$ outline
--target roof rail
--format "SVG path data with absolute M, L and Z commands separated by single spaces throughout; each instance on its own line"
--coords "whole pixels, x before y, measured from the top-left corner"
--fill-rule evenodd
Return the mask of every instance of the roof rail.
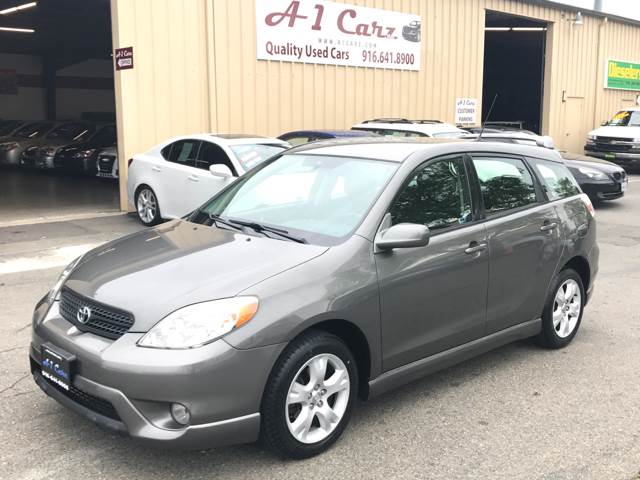
M 534 137 L 526 135 L 510 135 L 503 133 L 488 133 L 485 131 L 481 138 L 476 134 L 472 133 L 464 137 L 471 138 L 475 138 L 480 141 L 485 140 L 499 139 L 516 140 L 534 142 L 537 146 L 549 149 L 556 149 L 552 138 L 548 136 L 538 136 Z
M 423 124 L 439 124 L 444 123 L 440 120 L 430 119 L 419 119 L 415 120 L 411 120 L 412 123 Z
M 374 118 L 376 119 L 366 120 L 361 123 L 367 124 L 365 123 L 413 123 L 412 121 L 404 118 Z

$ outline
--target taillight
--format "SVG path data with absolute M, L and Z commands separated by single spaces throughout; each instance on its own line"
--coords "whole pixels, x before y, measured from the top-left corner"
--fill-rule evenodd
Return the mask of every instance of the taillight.
M 130 158 L 128 161 L 128 168 L 130 167 L 133 161 L 133 158 Z
M 587 209 L 593 218 L 594 216 L 595 218 L 595 210 L 592 203 L 590 199 L 587 195 L 583 193 L 580 196 Z

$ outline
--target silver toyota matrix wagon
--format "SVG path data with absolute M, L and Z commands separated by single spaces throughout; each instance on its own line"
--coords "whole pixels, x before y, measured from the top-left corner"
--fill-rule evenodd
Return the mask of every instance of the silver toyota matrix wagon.
M 100 425 L 161 447 L 200 448 L 255 441 L 260 437 L 285 457 L 304 458 L 324 451 L 339 438 L 349 421 L 357 397 L 367 399 L 400 385 L 515 340 L 533 337 L 546 348 L 563 348 L 575 337 L 599 267 L 593 207 L 554 150 L 514 144 L 452 140 L 402 141 L 367 139 L 322 142 L 291 149 L 273 158 L 236 180 L 187 217 L 118 239 L 93 250 L 73 261 L 35 309 L 30 357 L 32 375 L 41 389 L 59 402 Z

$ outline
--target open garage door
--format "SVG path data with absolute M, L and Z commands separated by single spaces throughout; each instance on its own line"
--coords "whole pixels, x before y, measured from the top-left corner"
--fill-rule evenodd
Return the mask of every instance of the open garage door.
M 498 95 L 493 111 L 488 121 L 504 127 L 510 127 L 530 130 L 540 135 L 542 128 L 544 77 L 547 24 L 540 21 L 499 12 L 487 11 L 485 22 L 485 44 L 483 90 L 483 121 L 487 120 L 488 111 L 496 95 Z
M 114 87 L 113 80 L 110 4 L 108 0 L 43 0 L 31 2 L 24 0 L 0 0 L 0 214 L 0 226 L 77 215 L 116 211 L 119 207 L 115 151 L 116 140 Z

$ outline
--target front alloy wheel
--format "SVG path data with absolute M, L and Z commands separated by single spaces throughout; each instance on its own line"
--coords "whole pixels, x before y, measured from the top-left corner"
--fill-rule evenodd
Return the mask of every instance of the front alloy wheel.
M 263 438 L 269 446 L 285 456 L 298 459 L 310 457 L 326 450 L 339 438 L 348 423 L 357 393 L 358 375 L 355 360 L 346 344 L 339 338 L 327 332 L 311 330 L 291 342 L 278 359 L 268 380 L 263 398 L 261 413 Z

